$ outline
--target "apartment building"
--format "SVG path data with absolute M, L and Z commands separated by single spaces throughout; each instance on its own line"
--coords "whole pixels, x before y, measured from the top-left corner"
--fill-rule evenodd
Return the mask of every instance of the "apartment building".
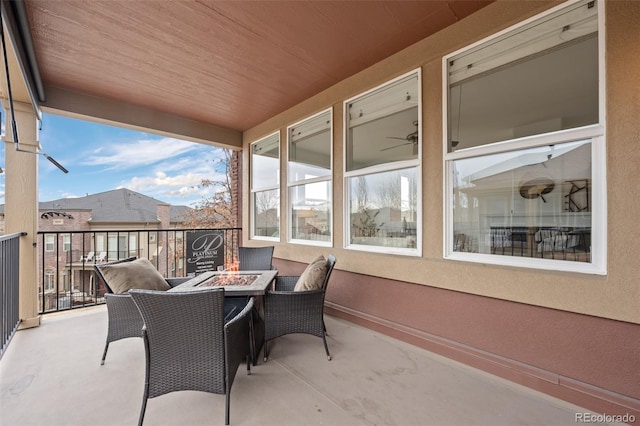
M 38 270 L 39 306 L 42 311 L 58 308 L 67 308 L 69 303 L 83 303 L 103 297 L 104 289 L 95 289 L 93 269 L 94 264 L 133 256 L 149 258 L 163 273 L 174 276 L 184 274 L 184 260 L 175 258 L 176 250 L 182 249 L 183 231 L 165 232 L 169 230 L 180 228 L 187 219 L 184 213 L 192 209 L 186 206 L 174 206 L 126 188 L 122 188 L 81 197 L 65 198 L 39 203 Z M 4 230 L 4 205 L 0 205 L 0 230 Z

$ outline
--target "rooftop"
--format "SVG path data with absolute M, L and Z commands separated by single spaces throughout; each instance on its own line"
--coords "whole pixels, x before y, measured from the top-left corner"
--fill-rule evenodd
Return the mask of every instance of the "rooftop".
M 157 205 L 167 203 L 137 192 L 124 188 L 120 188 L 95 194 L 88 194 L 82 197 L 75 197 L 63 198 L 39 203 L 39 211 L 58 211 L 91 210 L 92 222 L 154 222 L 158 221 Z M 181 216 L 191 208 L 184 206 L 170 205 L 170 217 L 172 222 L 185 221 Z M 4 213 L 4 203 L 0 207 L 0 213 Z
M 586 410 L 334 317 L 326 316 L 332 361 L 327 361 L 320 338 L 306 335 L 291 335 L 279 338 L 270 343 L 269 362 L 260 361 L 249 376 L 240 368 L 231 391 L 231 425 L 238 425 L 446 425 L 544 425 L 575 424 L 575 414 Z M 0 362 L 0 423 L 4 425 L 115 425 L 136 424 L 142 400 L 145 356 L 142 339 L 130 338 L 111 343 L 105 366 L 100 365 L 107 324 L 106 306 L 44 316 L 40 327 L 18 331 Z M 189 391 L 173 393 L 149 400 L 145 418 L 145 425 L 176 425 L 221 424 L 224 418 L 224 396 Z

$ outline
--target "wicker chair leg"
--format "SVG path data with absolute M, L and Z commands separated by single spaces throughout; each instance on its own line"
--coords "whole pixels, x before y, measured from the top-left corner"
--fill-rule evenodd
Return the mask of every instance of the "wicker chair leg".
M 101 361 L 101 365 L 104 365 L 108 349 L 109 345 L 109 341 L 107 339 L 103 353 L 103 355 Z
M 145 390 L 139 419 L 138 426 L 142 426 L 146 408 L 148 397 L 147 399 L 148 391 L 148 390 L 146 386 L 145 385 Z
M 227 390 L 226 395 L 225 414 L 225 425 L 229 425 L 230 421 L 229 417 L 230 407 L 230 392 L 231 391 Z
M 257 365 L 257 359 L 259 354 L 256 353 L 255 336 L 255 330 L 253 322 L 253 312 L 251 312 L 249 316 L 249 337 L 250 335 L 249 341 L 251 362 L 255 365 Z
M 263 361 L 266 362 L 267 362 L 268 358 L 268 344 L 266 339 L 264 340 L 263 349 Z
M 322 337 L 324 345 L 328 360 L 330 361 L 331 360 L 331 356 L 329 352 L 328 346 L 326 340 L 324 333 Z
M 150 357 L 149 350 L 149 344 L 146 331 L 143 327 L 142 331 L 145 348 L 145 356 L 146 360 L 145 365 L 145 379 L 143 396 L 143 400 L 139 419 L 138 426 L 142 426 L 147 404 L 149 395 L 150 371 L 149 361 Z

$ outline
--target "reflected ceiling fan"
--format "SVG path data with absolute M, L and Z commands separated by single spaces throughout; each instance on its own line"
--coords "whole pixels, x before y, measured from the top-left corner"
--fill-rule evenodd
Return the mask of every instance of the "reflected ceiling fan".
M 393 149 L 401 147 L 406 145 L 413 144 L 413 155 L 417 155 L 418 151 L 418 120 L 412 122 L 416 129 L 414 132 L 410 133 L 404 137 L 396 137 L 388 136 L 387 139 L 394 139 L 407 141 L 404 143 L 400 144 L 385 148 L 384 148 L 379 151 L 384 151 Z
M 550 178 L 546 177 L 541 177 L 529 180 L 520 184 L 519 188 L 519 192 L 522 197 L 526 199 L 534 199 L 540 197 L 545 204 L 546 200 L 543 196 L 553 191 L 555 184 Z

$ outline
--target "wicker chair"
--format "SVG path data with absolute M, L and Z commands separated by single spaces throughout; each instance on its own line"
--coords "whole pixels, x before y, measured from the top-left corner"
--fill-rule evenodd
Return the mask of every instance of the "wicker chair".
M 106 292 L 105 296 L 108 314 L 108 329 L 104 351 L 101 361 L 101 365 L 104 365 L 108 349 L 111 342 L 130 337 L 142 337 L 142 332 L 143 322 L 138 309 L 129 294 L 114 294 L 112 290 L 102 274 L 101 267 L 120 263 L 133 261 L 137 257 L 131 257 L 112 262 L 100 264 L 94 266 L 96 281 L 99 286 L 101 282 Z M 183 278 L 172 278 L 166 279 L 169 286 L 174 287 L 190 278 L 187 277 Z
M 275 291 L 267 291 L 265 297 L 265 324 L 264 353 L 264 362 L 268 360 L 268 341 L 287 334 L 298 333 L 310 334 L 322 338 L 328 360 L 331 358 L 326 340 L 326 328 L 323 317 L 323 311 L 326 288 L 336 261 L 335 256 L 331 255 L 327 257 L 327 272 L 320 290 L 304 291 L 293 291 L 295 285 L 298 280 L 299 276 L 276 276 Z
M 263 247 L 238 247 L 238 271 L 244 271 L 274 270 L 272 262 L 274 246 L 265 246 Z M 255 347 L 252 351 L 255 357 L 252 361 L 256 366 L 259 351 L 264 340 L 264 322 L 259 312 L 262 311 L 262 297 L 257 297 L 255 301 L 255 307 L 252 313 L 251 329 L 252 340 Z M 241 305 L 247 302 L 245 297 L 227 297 L 226 303 L 233 305 L 237 311 Z
M 133 289 L 130 293 L 144 320 L 143 338 L 145 343 L 146 363 L 146 374 L 143 400 L 138 425 L 142 425 L 148 399 L 176 391 L 189 390 L 207 392 L 226 395 L 225 414 L 225 424 L 229 425 L 230 391 L 239 366 L 245 361 L 250 375 L 249 348 L 249 316 L 254 303 L 252 297 L 242 311 L 225 324 L 224 310 L 224 288 L 218 288 L 186 292 L 167 292 Z
M 269 270 L 273 269 L 272 261 L 274 246 L 266 246 L 264 247 L 238 247 L 238 266 L 240 271 L 246 271 Z

